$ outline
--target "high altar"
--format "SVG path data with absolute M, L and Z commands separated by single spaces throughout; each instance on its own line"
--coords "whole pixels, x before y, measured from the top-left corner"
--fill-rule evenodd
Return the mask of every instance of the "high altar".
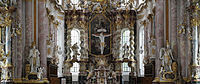
M 65 11 L 65 24 L 66 22 L 65 29 L 65 42 L 66 47 L 65 48 L 67 55 L 65 63 L 69 65 L 70 64 L 77 62 L 80 64 L 79 83 L 81 84 L 85 82 L 85 83 L 90 84 L 120 84 L 122 81 L 122 66 L 121 68 L 122 63 L 128 63 L 132 69 L 130 77 L 134 77 L 135 75 L 136 61 L 134 53 L 135 51 L 135 40 L 136 23 L 135 25 L 136 19 L 136 12 L 133 10 L 129 10 L 127 7 L 127 10 L 118 10 L 117 7 L 115 8 L 110 7 L 110 3 L 105 2 L 108 0 L 100 0 L 98 1 L 92 1 L 93 6 L 89 8 L 78 10 L 74 10 L 72 9 L 76 7 L 75 6 L 70 9 Z M 123 30 L 126 30 L 130 30 L 131 39 L 130 37 L 130 43 L 129 45 L 131 54 L 126 55 L 126 58 L 121 58 L 124 56 L 120 55 L 120 51 L 122 51 L 121 38 L 121 34 Z M 79 43 L 71 45 L 71 32 L 72 30 L 76 30 L 80 31 L 81 36 L 80 37 L 80 41 L 81 41 L 80 45 L 81 49 L 80 49 L 80 53 L 76 53 L 79 51 L 75 46 L 79 45 Z M 69 68 L 67 65 L 64 70 L 64 73 L 67 78 L 68 82 L 69 81 L 71 80 L 71 76 L 70 72 L 67 72 Z M 73 53 L 73 55 L 70 54 Z M 131 4 L 134 2 L 130 3 Z

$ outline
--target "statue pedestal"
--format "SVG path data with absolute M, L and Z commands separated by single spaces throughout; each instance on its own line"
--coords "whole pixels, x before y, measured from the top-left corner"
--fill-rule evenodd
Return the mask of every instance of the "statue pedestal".
M 37 74 L 38 73 L 30 73 L 28 76 L 28 80 L 37 80 L 38 79 Z
M 133 76 L 134 75 L 129 75 L 129 84 L 137 84 L 137 77 Z
M 87 76 L 82 76 L 81 74 L 78 78 L 79 82 L 78 80 L 79 84 L 86 84 L 87 78 Z
M 79 79 L 79 84 L 86 84 L 87 80 L 87 72 L 83 72 L 85 71 L 79 73 L 78 81 Z
M 66 84 L 72 84 L 72 76 L 65 76 L 66 82 Z
M 200 79 L 193 79 L 191 82 L 191 84 L 200 84 Z

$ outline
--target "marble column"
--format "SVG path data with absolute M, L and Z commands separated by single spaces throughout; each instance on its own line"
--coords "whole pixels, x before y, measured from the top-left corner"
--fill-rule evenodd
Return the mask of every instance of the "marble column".
M 148 55 L 147 56 L 148 52 L 147 54 L 148 48 L 148 32 L 149 22 L 145 21 L 148 23 L 144 26 L 144 50 L 143 54 L 144 52 L 144 57 L 147 57 Z
M 152 24 L 152 20 L 151 19 L 153 18 L 151 18 L 148 23 L 147 28 L 147 33 L 146 31 L 147 37 L 147 41 L 146 39 L 147 43 L 147 48 L 146 53 L 147 51 L 147 56 L 152 57 L 150 53 L 151 53 L 151 34 Z
M 189 66 L 191 64 L 192 54 L 192 41 L 190 39 L 191 35 L 191 31 L 190 20 L 191 19 L 190 16 L 191 15 L 190 12 L 187 12 L 186 16 L 187 14 L 187 21 L 186 22 L 188 26 L 186 30 L 188 31 L 186 31 L 187 35 L 187 40 L 186 38 L 187 42 L 187 45 L 186 43 L 187 47 L 187 51 L 190 51 L 188 52 L 187 53 L 186 59 L 189 59 L 185 61 L 187 61 L 186 64 L 188 68 L 187 69 L 186 75 L 188 78 L 191 77 L 191 72 L 192 72 Z M 190 6 L 190 0 L 187 0 L 187 7 Z
M 47 46 L 46 42 L 47 43 L 46 41 L 48 37 L 49 32 L 48 29 L 49 29 L 48 25 L 49 27 L 48 23 L 48 19 L 45 6 L 45 0 L 38 0 L 38 31 L 39 29 L 38 34 L 38 46 L 40 54 L 41 67 L 44 67 L 45 71 L 43 75 L 44 78 L 47 78 Z
M 188 69 L 188 65 L 186 65 L 187 60 L 186 59 L 187 56 L 186 55 L 188 51 L 187 49 L 188 49 L 186 46 L 186 37 L 184 33 L 180 34 L 179 34 L 178 38 L 179 37 L 178 41 L 179 39 L 178 46 L 179 46 L 178 49 L 179 50 L 178 53 L 178 64 L 179 62 L 180 66 L 178 66 L 180 72 L 179 75 L 183 76 L 181 77 L 186 77 L 186 73 L 187 75 L 186 70 Z M 179 3 L 177 4 L 179 7 L 179 11 L 176 12 L 180 12 L 178 14 L 179 18 L 178 16 L 178 22 L 179 20 L 178 24 L 182 24 L 184 21 L 183 22 L 185 15 L 184 17 L 185 10 L 184 12 L 185 8 L 185 1 L 187 0 L 179 0 Z
M 158 77 L 159 77 L 160 63 L 161 65 L 159 57 L 159 53 L 160 49 L 164 47 L 164 0 L 157 0 L 156 2 L 156 6 L 155 21 L 155 29 L 156 43 L 156 48 L 157 46 L 156 50 L 155 65 L 155 73 L 156 71 L 155 76 Z
M 27 64 L 27 60 L 28 61 L 27 59 L 29 54 L 29 51 L 31 46 L 32 40 L 33 42 L 32 37 L 33 32 L 32 29 L 33 27 L 32 22 L 33 24 L 32 19 L 33 21 L 32 16 L 33 16 L 32 13 L 32 1 L 30 0 L 24 0 L 25 2 L 25 47 L 24 51 L 25 49 L 24 54 L 23 60 L 24 64 L 23 62 L 24 66 L 23 64 L 24 68 L 24 71 L 23 72 L 25 77 L 25 64 Z
M 22 58 L 23 53 L 22 55 L 23 51 L 22 36 L 23 35 L 17 35 L 17 56 L 16 54 L 17 58 L 17 65 L 16 66 L 17 70 L 17 74 L 16 78 L 18 79 L 22 78 L 22 64 L 23 66 L 22 60 L 23 56 Z M 22 0 L 18 0 L 17 3 L 17 13 L 19 24 L 16 25 L 18 25 L 18 29 L 20 25 L 22 28 L 23 20 L 22 22 L 23 19 L 23 11 Z
M 169 7 L 170 11 L 169 9 L 170 13 L 169 16 L 170 14 L 170 21 L 169 24 L 170 22 L 169 28 L 170 26 L 170 41 L 169 41 L 171 46 L 172 52 L 175 59 L 177 58 L 178 54 L 177 38 L 177 1 L 175 0 L 170 0 L 170 9 Z

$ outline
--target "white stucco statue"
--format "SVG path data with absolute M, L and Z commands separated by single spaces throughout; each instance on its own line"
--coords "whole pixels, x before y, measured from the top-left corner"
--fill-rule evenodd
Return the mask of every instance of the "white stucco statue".
M 80 58 L 83 59 L 88 58 L 88 50 L 85 46 L 84 41 L 81 41 L 80 48 L 81 46 L 80 54 L 81 52 L 81 54 Z
M 126 42 L 122 48 L 123 50 L 123 58 L 128 58 L 129 56 L 129 47 Z
M 43 76 L 42 76 L 44 72 L 44 66 L 43 68 L 41 67 L 39 68 L 38 69 L 38 73 L 37 74 L 38 80 L 42 80 Z
M 29 57 L 28 57 L 31 68 L 30 74 L 31 73 L 37 73 L 37 69 L 40 65 L 40 56 L 39 58 L 40 52 L 39 53 L 38 49 L 36 49 L 35 45 L 32 46 L 34 47 L 30 50 Z
M 111 34 L 107 35 L 104 35 L 102 31 L 100 34 L 100 35 L 91 34 L 94 36 L 99 38 L 100 40 L 100 45 L 101 53 L 103 56 L 105 45 L 105 37 L 107 37 L 111 36 Z
M 73 59 L 77 59 L 77 56 L 81 54 L 78 52 L 79 48 L 79 47 L 77 43 L 75 43 L 71 48 L 73 52 Z
M 62 55 L 62 50 L 60 46 L 59 48 L 58 44 L 55 48 L 55 54 L 52 59 L 51 62 L 54 64 L 58 65 L 59 61 L 59 55 Z
M 161 48 L 160 51 L 160 59 L 162 63 L 161 66 L 161 70 L 165 70 L 167 72 L 172 72 L 173 71 L 172 68 L 172 64 L 174 59 L 172 53 L 172 52 L 169 46 L 169 43 L 167 43 L 167 48 Z
M 48 58 L 52 58 L 53 56 L 53 51 L 54 47 L 53 49 L 54 45 L 54 42 L 52 40 L 48 40 L 50 41 L 47 41 L 47 56 Z

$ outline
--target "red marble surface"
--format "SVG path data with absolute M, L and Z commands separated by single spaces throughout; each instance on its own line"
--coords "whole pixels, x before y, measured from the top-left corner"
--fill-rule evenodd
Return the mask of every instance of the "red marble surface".
M 48 32 L 49 27 L 48 23 L 49 24 L 47 15 L 45 6 L 45 2 L 41 1 L 39 1 L 38 4 L 38 48 L 40 53 L 41 67 L 44 67 L 45 70 L 47 70 L 47 42 L 46 42 L 48 37 L 49 31 Z M 45 79 L 47 76 L 47 71 L 45 71 L 43 75 Z

